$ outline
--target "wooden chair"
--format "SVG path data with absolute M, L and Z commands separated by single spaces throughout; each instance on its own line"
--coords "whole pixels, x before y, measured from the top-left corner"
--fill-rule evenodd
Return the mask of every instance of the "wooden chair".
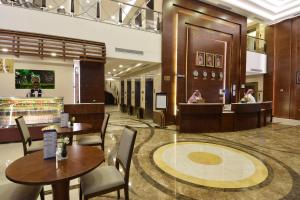
M 23 117 L 24 116 L 21 116 L 15 119 L 19 131 L 21 136 L 23 148 L 23 152 L 24 156 L 26 155 L 37 151 L 42 150 L 44 145 L 43 141 L 32 141 L 29 130 L 27 126 Z M 44 200 L 44 191 L 42 187 L 41 190 L 40 194 L 41 200 Z
M 0 186 L 0 199 L 3 200 L 35 200 L 39 197 L 38 196 L 42 189 L 42 186 L 31 186 L 13 183 L 12 182 Z
M 15 120 L 17 124 L 18 129 L 21 135 L 23 147 L 23 150 L 24 156 L 31 153 L 38 151 L 43 149 L 43 141 L 32 141 L 31 138 L 28 128 L 24 120 L 23 116 L 16 118 Z
M 104 151 L 104 147 L 105 137 L 107 127 L 110 116 L 110 114 L 106 113 L 104 117 L 104 118 L 100 132 L 100 134 L 99 135 L 91 136 L 84 136 L 79 139 L 78 142 L 79 145 L 83 145 L 96 146 L 100 145 L 103 151 Z
M 84 200 L 90 199 L 90 198 L 112 192 L 113 191 L 117 191 L 118 195 L 118 198 L 120 198 L 120 190 L 124 189 L 125 200 L 129 200 L 129 195 L 128 186 L 130 169 L 131 159 L 134 147 L 137 131 L 127 126 L 126 126 L 121 137 L 120 143 L 118 149 L 115 166 L 105 166 L 96 168 L 96 169 L 80 178 L 80 200 L 84 197 Z M 120 164 L 125 174 L 123 175 L 119 170 Z

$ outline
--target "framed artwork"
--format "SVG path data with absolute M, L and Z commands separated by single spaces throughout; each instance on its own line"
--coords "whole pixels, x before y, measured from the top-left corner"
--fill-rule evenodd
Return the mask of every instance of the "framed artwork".
M 223 57 L 223 55 L 215 54 L 215 67 L 218 68 L 223 68 L 224 64 Z
M 296 84 L 300 84 L 300 71 L 297 71 L 296 76 Z
M 214 54 L 210 53 L 206 53 L 206 67 L 214 67 Z
M 54 71 L 46 70 L 40 70 L 20 69 L 16 69 L 15 72 L 15 88 L 18 89 L 30 89 L 33 87 L 33 83 L 36 81 L 38 81 L 41 89 L 55 89 L 55 73 Z
M 194 65 L 199 66 L 205 66 L 205 52 L 201 52 L 197 51 L 196 54 L 196 64 Z

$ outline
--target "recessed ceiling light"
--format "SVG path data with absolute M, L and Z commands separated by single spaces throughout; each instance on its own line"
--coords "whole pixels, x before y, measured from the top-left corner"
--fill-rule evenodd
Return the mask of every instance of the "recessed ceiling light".
M 51 9 L 53 8 L 52 5 L 49 5 L 48 8 Z
M 58 54 L 55 53 L 51 53 L 51 56 L 54 57 Z
M 6 48 L 2 48 L 3 53 L 4 52 L 8 52 L 8 49 Z
M 62 5 L 58 8 L 63 9 L 64 9 L 64 6 Z
M 123 68 L 123 65 L 119 65 L 119 68 Z
M 136 67 L 138 67 L 144 64 L 141 63 L 139 63 L 134 66 Z
M 91 0 L 86 0 L 86 4 L 87 2 L 89 5 L 90 1 Z
M 117 69 L 113 69 L 114 73 L 116 70 Z
M 108 74 L 111 74 L 111 72 L 108 72 Z
M 114 16 L 115 15 L 111 16 L 111 19 L 115 20 L 117 18 Z

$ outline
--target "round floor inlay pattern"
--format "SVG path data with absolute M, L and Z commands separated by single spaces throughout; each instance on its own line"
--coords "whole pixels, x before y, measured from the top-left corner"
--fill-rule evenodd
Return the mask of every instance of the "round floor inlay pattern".
M 175 177 L 194 184 L 210 187 L 219 188 L 242 188 L 254 186 L 263 182 L 268 177 L 268 171 L 264 163 L 248 153 L 226 146 L 216 144 L 201 142 L 179 142 L 177 143 L 168 144 L 158 148 L 153 155 L 153 160 L 158 167 L 165 172 Z
M 190 152 L 192 153 L 188 154 L 188 158 L 192 161 L 199 164 L 212 165 L 216 165 L 221 163 L 222 162 L 222 158 L 217 155 L 211 153 L 205 152 Z

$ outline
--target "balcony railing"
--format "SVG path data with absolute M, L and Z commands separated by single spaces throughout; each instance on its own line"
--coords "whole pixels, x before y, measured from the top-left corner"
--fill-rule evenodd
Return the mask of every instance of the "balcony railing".
M 28 9 L 46 12 L 59 14 L 64 15 L 107 23 L 126 27 L 135 29 L 160 33 L 161 29 L 162 20 L 162 16 L 161 12 L 155 11 L 151 9 L 134 5 L 132 5 L 136 3 L 136 0 L 132 0 L 126 1 L 130 3 L 113 0 L 0 0 L 0 4 L 11 6 L 20 7 Z
M 248 51 L 252 51 L 254 52 L 266 54 L 266 41 L 263 39 L 258 38 L 250 36 L 247 36 L 247 49 Z

